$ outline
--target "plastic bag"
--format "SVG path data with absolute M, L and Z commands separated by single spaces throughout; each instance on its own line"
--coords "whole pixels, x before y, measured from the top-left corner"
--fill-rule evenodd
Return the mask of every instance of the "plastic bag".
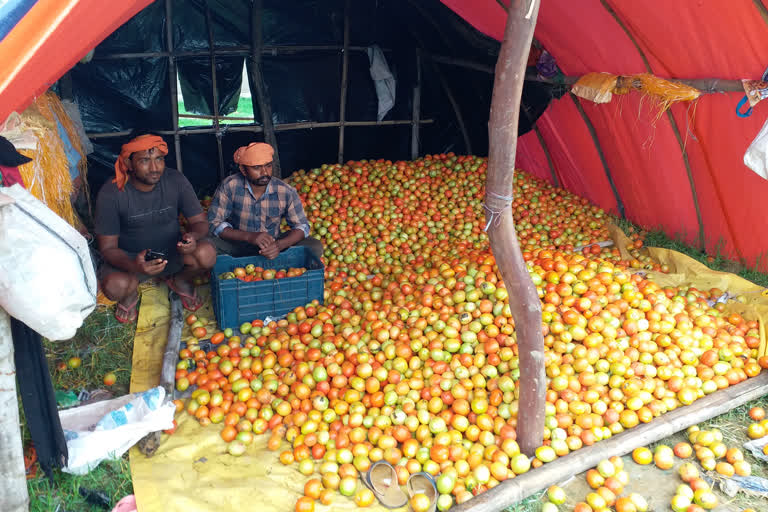
M 142 393 L 128 395 L 115 399 L 91 404 L 62 411 L 59 414 L 67 443 L 68 455 L 68 465 L 63 470 L 69 473 L 82 475 L 87 473 L 104 460 L 118 458 L 136 443 L 149 433 L 172 428 L 175 411 L 175 406 L 171 401 L 163 403 L 166 395 L 164 388 L 158 386 Z
M 757 174 L 763 178 L 768 180 L 768 120 L 762 128 L 745 153 L 743 158 L 744 164 Z
M 20 320 L 46 338 L 53 340 L 63 340 L 72 338 L 83 321 L 96 306 L 97 282 L 87 242 L 80 233 L 19 185 L 0 189 L 0 194 L 7 197 L 0 197 L 0 305 L 12 316 Z

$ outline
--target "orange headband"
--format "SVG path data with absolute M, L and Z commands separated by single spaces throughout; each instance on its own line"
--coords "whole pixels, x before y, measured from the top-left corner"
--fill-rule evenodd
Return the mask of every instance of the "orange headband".
M 115 177 L 113 181 L 117 186 L 119 190 L 123 190 L 125 184 L 128 180 L 128 168 L 125 161 L 133 153 L 148 150 L 154 148 L 158 148 L 159 152 L 164 156 L 168 154 L 168 147 L 161 137 L 154 135 L 142 135 L 123 145 L 119 156 L 115 164 Z
M 260 165 L 264 165 L 273 161 L 274 150 L 269 144 L 263 143 L 255 142 L 246 146 L 240 147 L 234 154 L 234 162 L 240 165 L 253 166 Z

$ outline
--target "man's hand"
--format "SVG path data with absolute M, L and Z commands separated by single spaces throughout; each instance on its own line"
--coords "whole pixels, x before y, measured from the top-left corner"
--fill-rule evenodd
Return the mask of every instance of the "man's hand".
M 197 241 L 194 236 L 189 233 L 185 233 L 182 237 L 180 242 L 177 243 L 177 249 L 178 253 L 184 255 L 193 253 L 197 247 Z
M 275 259 L 279 255 L 280 251 L 277 241 L 273 240 L 271 244 L 268 245 L 260 250 L 260 254 L 270 260 Z
M 167 260 L 163 259 L 158 259 L 149 261 L 145 261 L 145 256 L 148 250 L 144 250 L 139 253 L 135 259 L 135 263 L 140 273 L 152 276 L 159 274 L 164 270 L 167 264 Z
M 254 233 L 250 233 L 247 242 L 258 247 L 262 253 L 265 249 L 271 245 L 275 244 L 274 238 L 270 235 L 264 232 L 256 232 Z

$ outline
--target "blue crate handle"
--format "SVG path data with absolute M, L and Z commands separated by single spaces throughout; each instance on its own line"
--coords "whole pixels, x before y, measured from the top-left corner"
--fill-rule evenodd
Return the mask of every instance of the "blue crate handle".
M 748 99 L 746 94 L 739 102 L 736 108 L 736 113 L 738 117 L 745 118 L 750 117 L 752 113 L 752 107 L 749 107 L 746 111 L 742 111 L 744 105 L 747 103 Z

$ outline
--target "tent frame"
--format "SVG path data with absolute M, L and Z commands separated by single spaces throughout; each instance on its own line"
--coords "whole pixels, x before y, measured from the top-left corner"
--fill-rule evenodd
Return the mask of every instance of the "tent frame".
M 180 138 L 185 135 L 214 134 L 217 142 L 219 181 L 227 176 L 226 159 L 222 149 L 222 138 L 229 132 L 263 133 L 265 141 L 275 148 L 274 176 L 282 176 L 277 148 L 276 132 L 322 128 L 338 128 L 338 163 L 344 163 L 345 127 L 411 125 L 411 157 L 415 159 L 420 153 L 419 126 L 434 123 L 434 119 L 422 119 L 420 110 L 421 100 L 422 52 L 417 52 L 415 58 L 417 85 L 413 90 L 413 111 L 411 119 L 376 121 L 346 121 L 346 103 L 348 83 L 348 66 L 349 52 L 367 52 L 368 47 L 349 45 L 350 16 L 350 0 L 345 1 L 344 30 L 344 45 L 308 45 L 274 46 L 262 44 L 261 22 L 263 10 L 263 0 L 255 0 L 251 9 L 252 28 L 250 45 L 216 49 L 210 9 L 206 7 L 205 14 L 208 33 L 209 49 L 196 51 L 176 51 L 173 39 L 173 13 L 172 0 L 165 0 L 166 31 L 165 36 L 166 51 L 117 53 L 95 56 L 93 60 L 120 60 L 168 57 L 169 87 L 173 130 L 156 130 L 156 134 L 173 136 L 176 166 L 179 171 L 183 172 L 182 152 Z M 339 122 L 306 122 L 273 124 L 271 103 L 262 72 L 261 57 L 265 55 L 292 54 L 319 51 L 337 51 L 342 53 L 342 76 L 340 88 Z M 253 118 L 222 116 L 218 109 L 219 93 L 216 80 L 216 60 L 217 56 L 244 56 L 251 59 L 252 65 L 249 77 L 255 93 Z M 177 61 L 181 57 L 210 57 L 211 64 L 213 103 L 213 115 L 178 114 Z M 179 118 L 212 119 L 213 127 L 179 127 Z M 87 133 L 88 137 L 94 139 L 122 137 L 129 135 L 130 131 Z M 454 112 L 461 127 L 463 123 L 458 106 L 454 104 Z M 250 124 L 236 125 L 224 124 L 224 121 L 242 121 Z M 263 124 L 256 124 L 256 105 Z M 441 83 L 450 99 L 452 94 L 446 83 Z M 463 129 L 464 139 L 468 145 L 468 137 Z

